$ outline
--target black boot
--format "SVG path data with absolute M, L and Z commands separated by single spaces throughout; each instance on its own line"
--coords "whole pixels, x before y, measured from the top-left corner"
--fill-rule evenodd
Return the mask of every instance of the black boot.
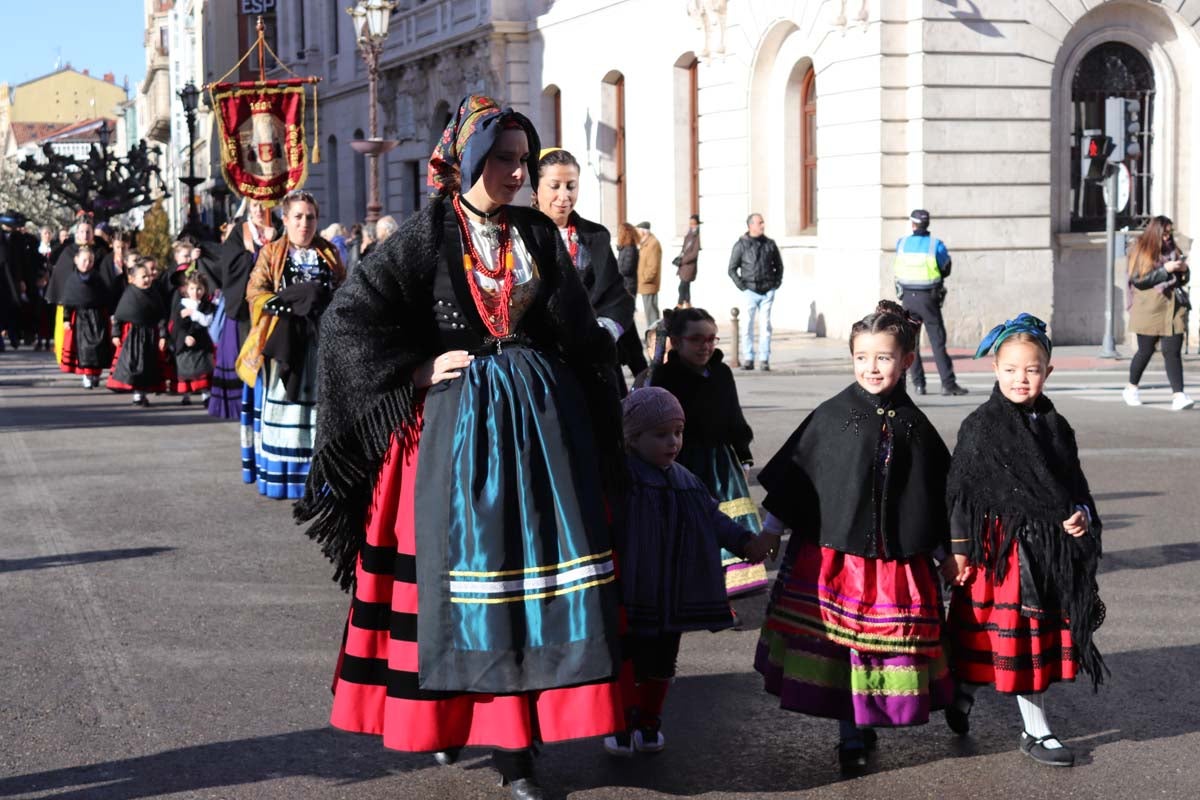
M 501 775 L 501 786 L 509 785 L 512 800 L 544 800 L 544 791 L 534 776 L 533 757 L 530 749 L 516 751 L 492 750 L 493 765 Z

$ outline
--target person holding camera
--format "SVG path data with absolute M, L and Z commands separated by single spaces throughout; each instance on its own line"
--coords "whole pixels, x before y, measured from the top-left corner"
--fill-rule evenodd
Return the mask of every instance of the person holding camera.
M 897 295 L 904 308 L 920 319 L 927 331 L 942 385 L 942 395 L 957 396 L 968 394 L 968 390 L 958 385 L 951 360 L 946 349 L 946 333 L 941 310 L 946 294 L 944 280 L 951 275 L 952 262 L 945 244 L 929 233 L 930 213 L 923 209 L 916 209 L 909 215 L 913 233 L 897 241 L 894 269 Z M 925 373 L 918 345 L 915 359 L 909 372 L 914 391 L 918 395 L 926 394 Z
M 1187 313 L 1191 306 L 1186 286 L 1191 276 L 1186 256 L 1180 253 L 1173 237 L 1173 222 L 1165 216 L 1156 216 L 1149 222 L 1128 256 L 1129 284 L 1132 299 L 1129 308 L 1129 330 L 1136 334 L 1138 349 L 1131 361 L 1129 383 L 1122 393 L 1127 405 L 1140 407 L 1139 382 L 1157 344 L 1161 349 L 1169 382 L 1173 393 L 1171 409 L 1177 411 L 1192 407 L 1195 403 L 1184 391 L 1181 351 L 1186 330 Z

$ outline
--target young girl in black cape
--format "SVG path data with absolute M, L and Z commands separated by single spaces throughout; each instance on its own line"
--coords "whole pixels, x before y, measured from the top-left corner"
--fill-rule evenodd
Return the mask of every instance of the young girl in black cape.
M 944 496 L 949 454 L 938 433 L 905 392 L 903 377 L 914 358 L 918 326 L 896 303 L 881 300 L 875 312 L 853 326 L 850 339 L 856 382 L 816 408 L 761 472 L 758 480 L 767 489 L 765 535 L 777 539 L 786 526 L 793 532 L 772 591 L 755 661 L 768 692 L 779 696 L 783 709 L 839 720 L 838 761 L 845 772 L 861 769 L 878 739 L 872 726 L 907 726 L 927 723 L 931 711 L 949 702 L 952 686 L 941 644 L 941 589 L 930 555 L 948 540 Z
M 62 371 L 80 375 L 83 388 L 94 389 L 103 370 L 112 363 L 108 311 L 112 306 L 112 286 L 95 269 L 95 253 L 91 247 L 82 244 L 76 251 L 73 258 L 74 270 L 64 273 L 58 284 L 57 302 L 62 306 L 63 320 L 63 343 L 60 367 Z
M 160 292 L 152 283 L 150 271 L 143 262 L 129 269 L 128 282 L 112 318 L 120 325 L 120 335 L 112 337 L 116 352 L 112 370 L 106 385 L 112 391 L 133 393 L 133 405 L 148 406 L 147 393 L 162 392 L 165 383 L 164 369 L 166 342 L 166 308 Z
M 207 280 L 201 272 L 195 271 L 187 276 L 181 294 L 177 294 L 173 304 L 169 329 L 175 367 L 173 386 L 174 392 L 183 395 L 182 404 L 187 405 L 191 404 L 191 394 L 200 393 L 202 403 L 208 403 L 214 364 L 214 345 L 210 332 L 216 309 L 209 297 Z
M 750 496 L 747 479 L 753 460 L 750 449 L 753 433 L 742 412 L 733 373 L 723 362 L 723 355 L 716 346 L 719 341 L 716 323 L 708 312 L 698 307 L 664 312 L 665 329 L 671 345 L 666 361 L 652 371 L 650 385 L 665 388 L 678 398 L 687 416 L 682 447 L 677 460 L 699 478 L 718 501 L 722 512 L 755 534 L 762 530 L 757 508 Z M 736 596 L 765 588 L 767 583 L 766 569 L 760 564 L 750 564 L 726 550 L 723 554 L 728 596 Z
M 955 585 L 949 619 L 955 677 L 960 684 L 946 718 L 952 730 L 966 735 L 976 689 L 990 682 L 1001 694 L 1016 694 L 1023 723 L 1019 749 L 1040 763 L 1055 766 L 1073 766 L 1074 754 L 1051 733 L 1043 707 L 1044 692 L 1056 681 L 1072 681 L 1080 668 L 1099 686 L 1106 668 L 1091 636 L 1104 618 L 1104 606 L 1098 596 L 1096 573 L 1101 552 L 1101 522 L 1080 464 L 1074 431 L 1041 390 L 1051 371 L 1051 345 L 1044 322 L 1026 313 L 993 328 L 977 350 L 977 358 L 993 352 L 997 383 L 990 398 L 962 423 L 950 471 L 947 500 L 951 515 L 951 558 L 943 566 L 944 575 Z

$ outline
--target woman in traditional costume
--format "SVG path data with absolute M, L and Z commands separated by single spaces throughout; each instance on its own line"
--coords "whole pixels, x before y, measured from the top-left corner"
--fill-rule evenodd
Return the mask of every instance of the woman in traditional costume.
M 286 235 L 262 247 L 247 284 L 246 301 L 250 311 L 251 332 L 238 360 L 243 379 L 254 377 L 252 409 L 242 411 L 242 453 L 243 481 L 256 484 L 260 494 L 276 499 L 302 498 L 312 456 L 317 414 L 317 380 L 318 324 L 335 289 L 343 282 L 345 272 L 335 247 L 316 235 L 318 205 L 311 194 L 297 189 L 281 201 Z
M 678 398 L 687 416 L 682 447 L 677 460 L 701 480 L 716 499 L 722 512 L 755 534 L 762 530 L 757 507 L 750 497 L 747 476 L 754 462 L 750 449 L 754 434 L 742 411 L 733 374 L 718 347 L 717 324 L 704 308 L 671 309 L 664 313 L 665 328 L 672 347 L 664 362 L 656 366 L 650 378 L 650 385 L 665 388 Z M 727 594 L 732 597 L 764 589 L 768 584 L 766 569 L 762 564 L 752 564 L 726 550 L 722 554 Z
M 844 772 L 861 770 L 878 741 L 874 726 L 896 727 L 926 724 L 932 709 L 945 707 L 953 692 L 941 638 L 942 609 L 939 579 L 930 554 L 948 544 L 944 496 L 950 455 L 935 428 L 907 395 L 902 378 L 914 359 L 918 323 L 893 301 L 881 301 L 875 312 L 854 325 L 850 339 L 856 382 L 815 409 L 760 473 L 759 480 L 766 489 L 764 537 L 791 528 L 792 534 L 772 592 L 755 662 L 769 693 L 779 696 L 783 709 L 839 721 L 838 759 Z
M 597 323 L 578 273 L 553 222 L 532 209 L 509 205 L 529 176 L 529 154 L 538 152 L 538 136 L 527 118 L 483 96 L 465 98 L 434 151 L 428 170 L 438 195 L 362 263 L 335 298 L 322 324 L 319 448 L 297 514 L 336 565 L 335 578 L 354 595 L 335 678 L 332 725 L 382 736 L 386 748 L 437 753 L 439 762 L 452 763 L 463 746 L 493 747 L 493 761 L 515 798 L 540 798 L 531 751 L 536 743 L 606 735 L 624 727 L 616 677 L 619 657 L 613 558 L 601 486 L 619 487 L 625 479 L 612 337 Z
M 218 249 L 203 245 L 201 265 L 220 292 L 216 319 L 210 333 L 217 346 L 210 395 L 207 405 L 207 412 L 216 418 L 238 420 L 243 407 L 253 410 L 253 386 L 245 383 L 236 372 L 236 360 L 250 327 L 249 307 L 246 302 L 246 286 L 259 252 L 264 245 L 277 237 L 269 208 L 258 201 L 249 201 L 245 218 L 233 227 L 229 236 Z
M 1079 669 L 1089 674 L 1095 687 L 1101 683 L 1106 669 L 1092 636 L 1106 615 L 1095 580 L 1101 554 L 1101 521 L 1082 469 L 1073 429 L 1042 391 L 1050 372 L 1051 343 L 1043 321 L 1025 313 L 994 328 L 978 347 L 976 358 L 993 353 L 997 383 L 990 398 L 961 423 L 948 481 L 952 559 L 943 569 L 955 586 L 949 616 L 953 672 L 958 683 L 953 705 L 946 710 L 947 723 L 961 736 L 969 732 L 969 716 L 978 687 L 991 683 L 999 693 L 1016 696 L 1023 723 L 1019 750 L 1048 766 L 1072 766 L 1075 754 L 1050 731 L 1044 707 L 1044 693 L 1056 682 L 1073 681 Z
M 602 225 L 582 218 L 574 209 L 578 198 L 580 167 L 574 156 L 566 150 L 555 147 L 542 149 L 538 163 L 537 190 L 533 198 L 533 206 L 543 212 L 554 222 L 585 287 L 598 322 L 617 342 L 628 330 L 636 337 L 633 297 L 625 291 L 612 248 L 610 232 Z

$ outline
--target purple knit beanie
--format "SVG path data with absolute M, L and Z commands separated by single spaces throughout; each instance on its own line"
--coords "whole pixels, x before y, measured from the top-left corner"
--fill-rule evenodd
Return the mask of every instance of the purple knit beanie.
M 645 431 L 649 430 L 669 421 L 685 422 L 685 414 L 679 402 L 673 394 L 667 390 L 659 387 L 648 387 L 631 391 L 622 402 L 624 438 L 628 441 Z

